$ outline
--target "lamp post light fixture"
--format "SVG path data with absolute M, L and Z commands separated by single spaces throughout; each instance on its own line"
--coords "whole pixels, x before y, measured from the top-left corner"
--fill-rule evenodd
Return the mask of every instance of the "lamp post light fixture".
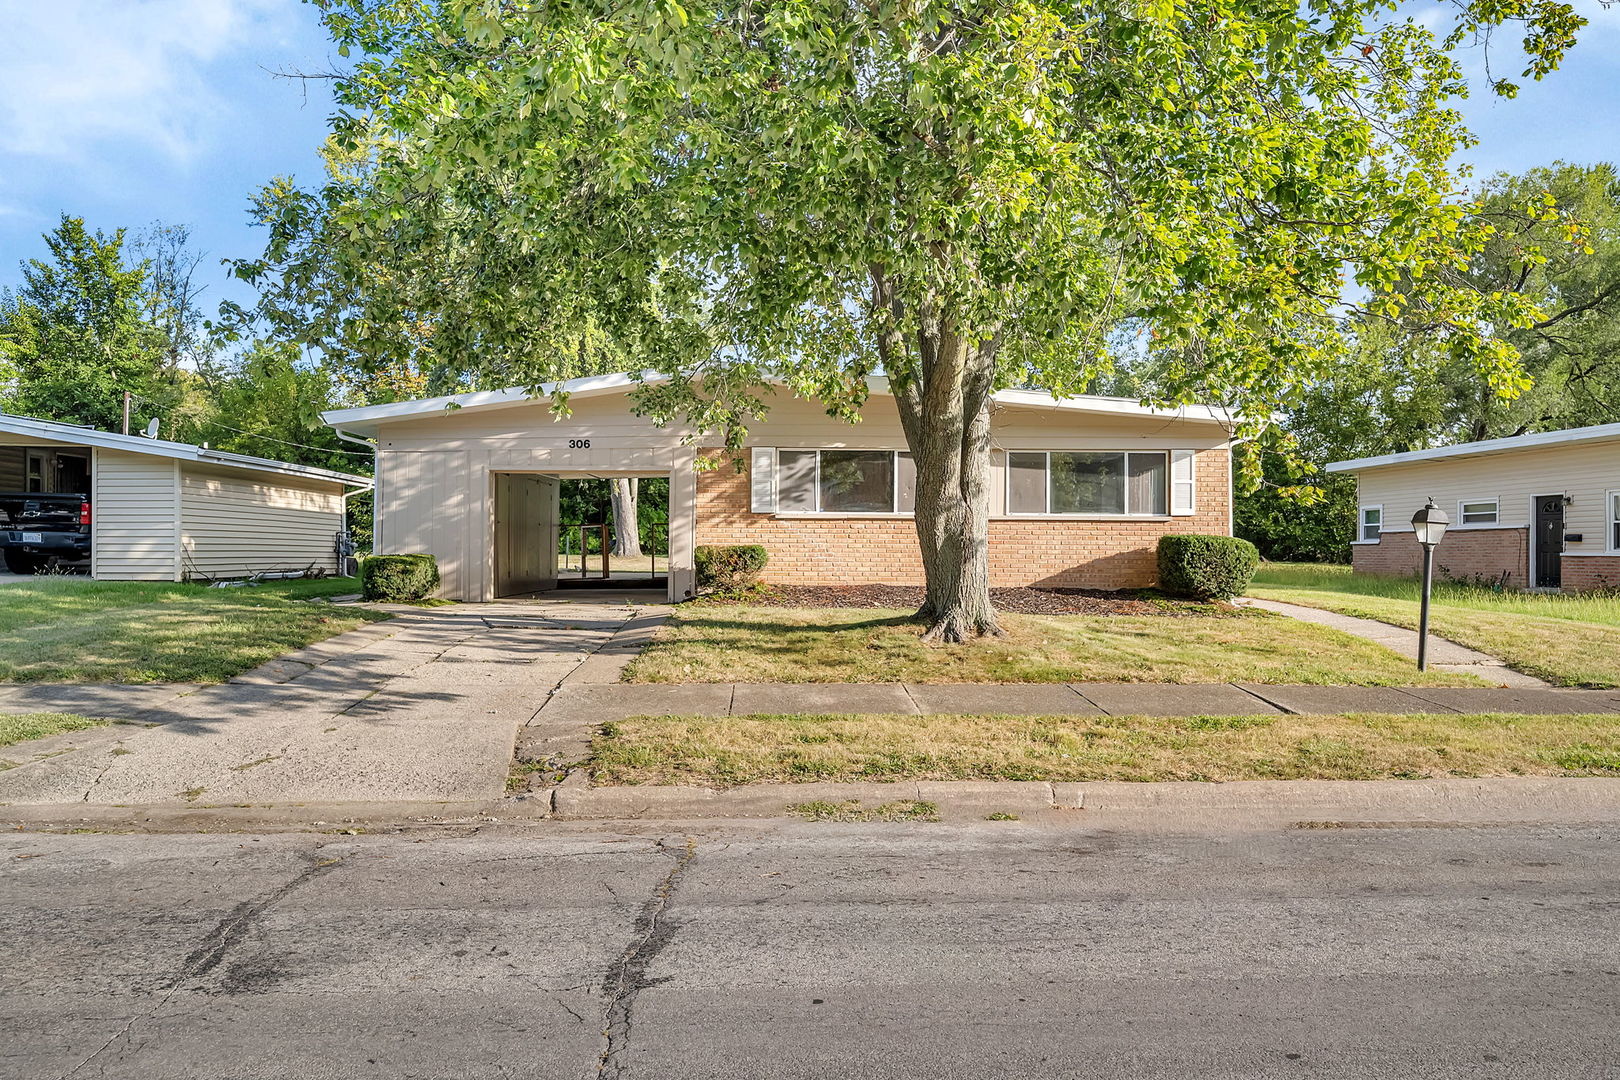
M 1420 671 L 1427 670 L 1427 649 L 1429 614 L 1431 600 L 1434 550 L 1441 541 L 1451 521 L 1431 497 L 1425 506 L 1413 515 L 1412 522 L 1417 541 L 1423 548 L 1421 599 L 1417 665 Z

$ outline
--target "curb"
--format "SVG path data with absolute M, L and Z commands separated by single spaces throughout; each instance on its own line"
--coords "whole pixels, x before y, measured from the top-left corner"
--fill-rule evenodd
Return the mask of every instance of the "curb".
M 724 790 L 691 786 L 590 786 L 583 771 L 575 771 L 552 791 L 552 816 L 559 820 L 632 820 L 676 818 L 753 818 L 786 816 L 792 806 L 812 802 L 859 802 L 868 808 L 899 801 L 922 801 L 939 805 L 941 813 L 952 817 L 993 813 L 1032 813 L 1079 808 L 1079 785 L 1055 785 L 1044 782 L 919 781 L 884 783 L 827 783 L 751 785 Z
M 0 807 L 0 823 L 22 830 L 235 832 L 293 830 L 341 833 L 566 821 L 651 822 L 703 819 L 765 819 L 791 816 L 791 807 L 808 802 L 859 802 L 865 810 L 900 801 L 929 801 L 946 821 L 982 820 L 993 814 L 1065 820 L 1099 826 L 1112 824 L 1205 828 L 1249 824 L 1352 828 L 1356 825 L 1473 826 L 1528 824 L 1620 824 L 1620 777 L 1512 777 L 1449 780 L 1162 782 L 921 781 L 880 783 L 759 784 L 724 790 L 691 786 L 591 786 L 583 769 L 574 771 L 557 786 L 503 799 L 467 802 L 319 803 L 225 806 L 38 804 Z
M 202 833 L 308 831 L 355 834 L 412 828 L 461 827 L 507 822 L 530 823 L 551 817 L 549 791 L 534 796 L 475 802 L 325 803 L 293 803 L 247 806 L 197 806 L 81 804 L 47 804 L 0 806 L 0 824 L 19 830 L 57 830 L 81 832 L 124 831 L 178 831 Z
M 858 801 L 868 808 L 903 800 L 931 801 L 947 819 L 980 818 L 992 813 L 1031 814 L 1083 810 L 1090 816 L 1155 814 L 1167 818 L 1191 817 L 1212 823 L 1211 815 L 1295 818 L 1306 813 L 1345 815 L 1372 821 L 1438 821 L 1487 823 L 1620 821 L 1620 778 L 1518 777 L 1449 780 L 1162 782 L 979 782 L 820 783 L 753 785 L 724 790 L 691 786 L 590 786 L 583 771 L 575 771 L 551 792 L 552 817 L 561 821 L 779 817 L 802 803 Z

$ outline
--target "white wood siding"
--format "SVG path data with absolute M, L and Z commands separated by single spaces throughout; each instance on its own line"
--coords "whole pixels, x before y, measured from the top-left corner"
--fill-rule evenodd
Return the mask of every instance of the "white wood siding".
M 262 571 L 302 569 L 313 565 L 330 571 L 337 570 L 336 535 L 343 527 L 343 503 L 340 485 L 316 481 L 256 479 L 229 470 L 187 465 L 181 469 L 180 530 L 183 574 L 188 577 L 239 577 Z
M 178 575 L 177 521 L 179 513 L 179 462 L 175 460 L 98 448 L 92 464 L 93 575 L 102 580 L 175 580 Z
M 1565 532 L 1582 535 L 1582 542 L 1565 544 L 1565 554 L 1599 554 L 1607 551 L 1604 509 L 1605 492 L 1620 487 L 1620 441 L 1509 450 L 1485 455 L 1379 467 L 1357 473 L 1358 501 L 1361 505 L 1383 504 L 1383 533 L 1411 532 L 1410 517 L 1432 496 L 1454 522 L 1458 522 L 1458 501 L 1498 500 L 1499 524 L 1475 526 L 1453 524 L 1452 529 L 1485 528 L 1523 528 L 1531 524 L 1532 499 L 1538 495 L 1567 494 L 1571 500 L 1565 511 Z

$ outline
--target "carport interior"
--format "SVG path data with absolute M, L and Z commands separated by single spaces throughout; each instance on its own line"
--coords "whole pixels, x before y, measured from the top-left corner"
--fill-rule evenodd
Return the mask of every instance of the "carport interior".
M 531 597 L 558 589 L 605 588 L 616 590 L 656 590 L 661 596 L 668 591 L 668 557 L 669 473 L 525 472 L 493 472 L 492 476 L 494 520 L 492 524 L 494 593 L 495 598 Z M 613 514 L 607 490 L 614 479 L 636 479 L 639 494 L 641 551 L 633 556 L 611 551 Z
M 53 493 L 89 496 L 91 475 L 91 451 L 89 447 L 33 442 L 28 444 L 11 443 L 0 445 L 0 493 Z

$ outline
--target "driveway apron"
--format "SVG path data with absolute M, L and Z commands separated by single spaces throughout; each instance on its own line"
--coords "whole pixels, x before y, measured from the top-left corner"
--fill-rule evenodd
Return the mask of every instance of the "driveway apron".
M 539 710 L 560 683 L 627 629 L 636 634 L 656 611 L 625 603 L 532 602 L 406 608 L 390 622 L 373 624 L 289 654 L 220 685 L 201 688 L 130 688 L 63 686 L 0 687 L 0 711 L 76 711 L 121 723 L 0 750 L 13 767 L 0 771 L 0 804 L 227 805 L 304 802 L 486 800 L 502 796 L 517 730 Z

